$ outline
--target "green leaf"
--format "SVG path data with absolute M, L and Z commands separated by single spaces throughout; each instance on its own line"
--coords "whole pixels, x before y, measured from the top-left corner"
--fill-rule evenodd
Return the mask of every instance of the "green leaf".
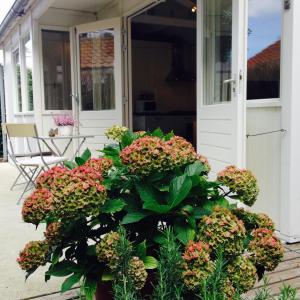
M 91 158 L 91 151 L 87 148 L 83 153 L 81 156 L 81 159 L 86 162 L 87 161 Z
M 170 132 L 164 136 L 164 141 L 168 141 L 172 138 L 174 137 L 174 132 L 172 131 Z
M 179 223 L 175 224 L 174 228 L 176 235 L 176 236 L 180 242 L 182 242 L 185 246 L 190 240 L 194 240 L 195 236 L 195 230 L 188 224 L 182 224 Z
M 195 209 L 194 207 L 194 210 L 193 214 L 195 219 L 199 219 L 206 215 L 209 215 L 210 214 L 210 210 L 209 212 L 208 210 L 204 208 L 196 207 Z
M 201 173 L 206 171 L 205 165 L 200 162 L 201 161 L 197 161 L 192 164 L 187 166 L 185 170 L 185 173 L 189 176 L 191 177 L 197 175 L 198 177 Z
M 103 272 L 101 280 L 105 282 L 110 281 L 114 280 L 113 279 L 113 275 L 110 270 L 104 270 L 104 272 Z
M 102 205 L 101 211 L 104 213 L 115 213 L 120 211 L 124 208 L 126 204 L 124 200 L 122 199 L 107 199 L 103 206 Z
M 75 157 L 75 162 L 76 162 L 78 166 L 80 166 L 84 164 L 85 164 L 86 161 L 84 160 L 80 157 Z
M 63 283 L 61 289 L 61 293 L 63 293 L 71 289 L 75 284 L 79 282 L 82 276 L 82 274 L 80 273 L 74 273 L 74 274 L 67 278 Z
M 126 215 L 125 215 L 121 223 L 122 224 L 124 225 L 138 222 L 145 218 L 150 214 L 146 212 L 130 212 Z
M 152 187 L 147 184 L 136 183 L 136 188 L 141 198 L 144 203 L 142 208 L 146 209 L 159 213 L 164 213 L 168 212 L 171 208 L 171 206 L 169 205 L 163 205 L 157 202 L 156 197 L 157 199 L 157 195 L 155 192 L 152 188 Z
M 164 138 L 164 134 L 162 130 L 159 128 L 158 128 L 154 130 L 151 135 L 154 137 L 157 137 L 162 139 Z
M 133 133 L 134 132 L 127 130 L 129 131 L 126 131 L 123 135 L 121 140 L 121 144 L 122 148 L 124 148 L 130 145 L 134 141 L 136 137 Z
M 166 238 L 164 234 L 165 233 L 159 232 L 156 234 L 155 235 L 153 239 L 157 244 L 163 244 L 165 242 Z
M 55 263 L 57 264 L 51 266 L 47 272 L 48 275 L 59 277 L 64 277 L 71 274 L 76 271 L 80 270 L 79 266 L 75 263 L 70 261 L 61 261 L 63 262 Z
M 57 263 L 62 255 L 62 249 L 60 248 L 56 248 L 52 255 L 51 260 L 51 262 L 53 265 Z
M 77 166 L 74 162 L 70 161 L 66 161 L 64 164 L 67 168 L 71 170 L 77 167 Z
M 97 281 L 95 279 L 87 277 L 85 280 L 83 285 L 82 286 L 82 290 L 85 295 L 86 299 L 87 300 L 93 300 L 96 293 L 97 287 Z
M 143 258 L 147 257 L 146 256 L 146 252 L 147 248 L 146 244 L 146 240 L 144 240 L 144 241 L 137 245 L 136 248 L 136 256 L 137 256 L 143 260 Z
M 223 198 L 221 198 L 219 199 L 214 201 L 210 200 L 206 201 L 203 206 L 203 208 L 207 210 L 207 211 L 211 213 L 213 210 L 215 206 L 220 206 L 226 208 L 230 207 L 229 206 L 229 203 L 227 199 Z
M 170 197 L 168 203 L 171 207 L 172 208 L 176 207 L 179 204 L 187 197 L 192 187 L 192 182 L 190 178 L 185 174 L 174 178 L 171 182 L 170 185 Z
M 89 245 L 87 249 L 86 254 L 89 256 L 96 256 L 96 245 Z
M 150 256 L 146 256 L 146 257 L 143 258 L 145 259 L 142 259 L 144 263 L 146 269 L 156 269 L 158 265 L 158 263 L 156 259 L 154 257 Z

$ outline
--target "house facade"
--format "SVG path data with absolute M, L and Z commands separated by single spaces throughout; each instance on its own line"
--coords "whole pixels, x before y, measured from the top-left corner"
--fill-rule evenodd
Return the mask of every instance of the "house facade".
M 200 153 L 208 157 L 214 174 L 229 164 L 250 168 L 258 178 L 261 189 L 260 198 L 254 209 L 268 213 L 276 222 L 277 228 L 282 237 L 289 242 L 300 241 L 300 196 L 298 192 L 298 171 L 300 167 L 299 117 L 300 113 L 300 85 L 298 81 L 300 74 L 300 1 L 286 0 L 259 1 L 255 0 L 25 0 L 16 0 L 12 8 L 0 26 L 0 46 L 4 54 L 6 122 L 36 122 L 40 135 L 47 135 L 50 129 L 55 127 L 52 115 L 71 112 L 78 121 L 76 133 L 94 135 L 85 145 L 95 151 L 107 142 L 104 133 L 105 129 L 115 124 L 123 124 L 135 130 L 145 130 L 160 127 L 165 131 L 173 130 L 193 143 Z M 19 151 L 24 150 L 24 145 L 18 144 Z

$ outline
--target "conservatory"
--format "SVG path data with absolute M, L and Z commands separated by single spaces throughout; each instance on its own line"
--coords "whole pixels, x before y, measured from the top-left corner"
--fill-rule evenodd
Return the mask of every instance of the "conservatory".
M 269 1 L 243 0 L 20 0 L 16 0 L 0 27 L 0 46 L 4 54 L 5 100 L 7 122 L 26 123 L 36 123 L 39 133 L 46 135 L 55 126 L 53 116 L 64 113 L 72 114 L 76 120 L 76 131 L 81 134 L 94 135 L 84 145 L 96 153 L 107 141 L 103 131 L 115 124 L 122 124 L 136 131 L 160 128 L 166 132 L 173 130 L 190 141 L 200 153 L 208 157 L 214 174 L 229 164 L 250 168 L 257 176 L 261 186 L 260 200 L 255 208 L 269 214 L 276 222 L 279 233 L 289 242 L 300 241 L 300 197 L 298 191 L 298 171 L 300 167 L 300 145 L 298 136 L 300 107 L 300 86 L 297 82 L 300 74 L 300 39 L 300 5 L 299 1 L 275 0 Z M 17 148 L 21 150 L 26 146 L 18 143 Z

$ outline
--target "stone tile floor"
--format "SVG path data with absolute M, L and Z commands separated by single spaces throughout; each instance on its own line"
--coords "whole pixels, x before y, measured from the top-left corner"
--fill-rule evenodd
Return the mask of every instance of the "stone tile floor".
M 9 187 L 16 175 L 15 168 L 6 163 L 0 163 L 0 238 L 1 242 L 0 251 L 0 300 L 27 300 L 31 299 L 40 300 L 62 300 L 79 299 L 77 289 L 63 295 L 58 292 L 61 284 L 61 278 L 51 280 L 46 284 L 43 279 L 43 270 L 42 269 L 31 276 L 25 284 L 24 272 L 17 267 L 16 258 L 20 249 L 29 241 L 43 238 L 43 228 L 36 230 L 30 225 L 23 222 L 21 218 L 21 205 L 15 205 L 21 190 L 10 192 Z M 283 284 L 290 285 L 297 288 L 299 300 L 300 298 L 300 242 L 299 244 L 285 245 L 286 251 L 284 260 L 275 271 L 268 274 L 269 282 L 269 287 L 275 297 L 278 293 L 280 288 Z M 254 296 L 261 283 L 246 295 L 250 300 Z

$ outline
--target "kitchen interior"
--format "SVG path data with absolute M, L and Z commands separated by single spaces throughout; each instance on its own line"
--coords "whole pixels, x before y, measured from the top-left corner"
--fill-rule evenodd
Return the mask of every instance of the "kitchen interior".
M 159 127 L 165 132 L 173 130 L 175 134 L 184 137 L 196 146 L 196 12 L 197 8 L 195 2 L 190 0 L 168 0 L 133 18 L 131 26 L 132 60 L 132 96 L 133 118 L 133 131 L 153 130 Z

